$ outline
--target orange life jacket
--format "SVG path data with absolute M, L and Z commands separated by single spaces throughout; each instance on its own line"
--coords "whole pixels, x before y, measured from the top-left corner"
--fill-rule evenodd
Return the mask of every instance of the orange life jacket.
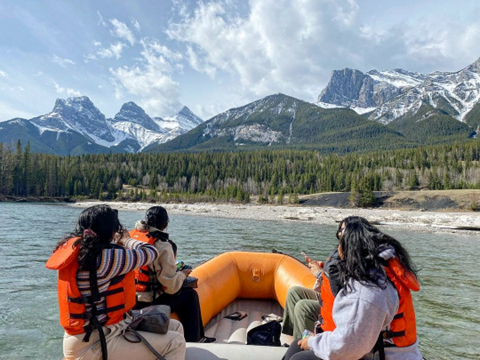
M 419 283 L 415 276 L 403 267 L 397 257 L 387 261 L 387 267 L 384 267 L 387 276 L 397 290 L 399 297 L 399 307 L 397 313 L 391 323 L 388 331 L 382 331 L 381 335 L 385 339 L 391 340 L 396 347 L 406 347 L 414 344 L 417 337 L 415 315 L 411 293 L 411 291 L 418 291 L 420 287 Z M 336 294 L 332 292 L 330 281 L 332 281 L 324 271 L 322 275 L 321 298 L 322 302 L 321 311 L 321 315 L 323 319 L 322 328 L 325 331 L 333 331 L 336 327 L 332 316 L 333 304 Z
M 54 252 L 47 262 L 46 267 L 53 270 L 58 270 L 58 296 L 60 311 L 60 324 L 68 334 L 74 335 L 91 332 L 92 327 L 84 328 L 85 322 L 89 321 L 89 325 L 93 325 L 92 314 L 86 312 L 86 304 L 94 305 L 94 300 L 92 296 L 83 298 L 77 286 L 76 277 L 79 265 L 78 260 L 79 246 L 74 246 L 75 241 L 79 239 L 78 236 L 70 239 Z M 112 279 L 110 285 L 106 291 L 98 295 L 101 297 L 105 297 L 106 307 L 100 314 L 107 313 L 107 321 L 103 324 L 104 326 L 118 323 L 124 319 L 124 314 L 134 306 L 136 301 L 135 284 L 134 272 L 129 273 Z
M 156 286 L 160 289 L 162 288 L 156 277 L 156 273 L 147 265 L 135 270 L 135 275 L 136 291 L 139 292 L 153 291 Z M 158 239 L 152 236 L 148 236 L 150 231 L 146 230 L 142 230 L 134 229 L 129 232 L 131 238 L 140 241 L 153 245 Z
M 415 313 L 411 293 L 411 291 L 419 291 L 420 287 L 419 283 L 415 276 L 404 268 L 396 257 L 387 261 L 388 266 L 384 268 L 389 279 L 397 290 L 399 297 L 399 308 L 393 320 L 390 324 L 390 330 L 381 333 L 384 339 L 391 339 L 396 347 L 405 347 L 413 345 L 417 339 Z
M 335 269 L 339 259 L 338 253 L 336 252 L 326 259 L 321 277 L 322 277 L 320 291 L 321 305 L 320 309 L 321 323 L 321 327 L 323 331 L 332 331 L 335 329 L 335 325 L 332 314 L 334 300 L 338 291 L 332 290 L 332 284 L 339 284 L 338 274 L 338 270 Z

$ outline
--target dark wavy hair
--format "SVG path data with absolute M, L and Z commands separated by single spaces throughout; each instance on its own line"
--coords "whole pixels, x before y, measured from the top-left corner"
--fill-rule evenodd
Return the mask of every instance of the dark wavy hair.
M 340 248 L 343 254 L 343 258 L 339 264 L 339 270 L 341 283 L 346 285 L 349 290 L 352 290 L 348 280 L 352 279 L 368 285 L 372 284 L 384 289 L 386 285 L 386 279 L 384 267 L 387 261 L 377 255 L 388 245 L 392 246 L 395 250 L 396 256 L 405 269 L 417 276 L 417 270 L 413 264 L 407 251 L 400 242 L 388 235 L 383 233 L 364 218 L 355 216 L 344 218 L 340 223 L 337 234 L 341 234 L 339 241 Z M 342 234 L 342 224 L 345 223 L 345 227 Z
M 147 225 L 154 227 L 160 230 L 162 230 L 166 228 L 169 222 L 169 219 L 168 214 L 165 208 L 161 206 L 153 206 L 146 211 L 145 218 Z
M 80 214 L 74 229 L 75 230 L 58 242 L 54 250 L 56 250 L 72 237 L 81 237 L 74 244 L 75 247 L 80 245 L 79 256 L 78 254 L 79 269 L 84 270 L 89 270 L 96 265 L 96 260 L 98 255 L 104 247 L 111 242 L 115 233 L 125 230 L 118 219 L 118 211 L 112 208 L 108 205 L 96 205 L 83 210 Z M 94 234 L 83 235 L 86 229 L 92 230 Z

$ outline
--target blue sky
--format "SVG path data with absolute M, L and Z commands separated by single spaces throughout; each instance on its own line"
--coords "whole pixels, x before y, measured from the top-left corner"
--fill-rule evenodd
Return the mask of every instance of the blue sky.
M 88 96 L 107 117 L 113 117 L 126 101 L 136 101 L 150 116 L 169 116 L 185 105 L 205 120 L 218 113 L 274 93 L 280 92 L 313 102 L 327 83 L 332 70 L 348 67 L 362 70 L 399 68 L 421 72 L 460 70 L 480 57 L 480 1 L 402 0 L 229 0 L 199 1 L 163 0 L 97 1 L 3 0 L 0 5 L 0 121 L 18 117 L 29 118 L 50 112 L 56 99 L 82 95 Z

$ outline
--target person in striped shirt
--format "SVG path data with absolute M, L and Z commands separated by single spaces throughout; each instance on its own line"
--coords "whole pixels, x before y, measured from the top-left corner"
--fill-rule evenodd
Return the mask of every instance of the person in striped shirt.
M 92 296 L 92 291 L 90 284 L 90 270 L 95 267 L 99 294 L 105 292 L 116 279 L 155 260 L 159 254 L 155 247 L 130 238 L 118 219 L 118 212 L 107 205 L 97 205 L 86 209 L 81 213 L 73 232 L 58 243 L 55 251 L 73 237 L 79 237 L 78 244 L 80 248 L 78 255 L 78 270 L 76 274 L 76 284 L 83 299 Z M 137 343 L 130 342 L 122 335 L 130 322 L 124 319 L 117 323 L 103 326 L 102 330 L 105 335 L 109 358 L 118 360 L 135 358 L 146 359 L 156 359 L 155 355 L 141 342 Z M 186 345 L 181 322 L 171 319 L 168 333 L 164 335 L 146 332 L 140 332 L 155 350 L 168 360 L 179 360 L 185 358 Z M 84 334 L 72 335 L 65 332 L 63 346 L 65 359 L 73 359 L 82 360 L 102 358 L 102 350 L 100 344 L 100 335 L 98 330 L 92 330 L 87 342 Z M 107 319 L 107 314 L 101 312 L 106 308 L 105 296 L 95 303 L 97 318 L 101 324 L 105 325 Z M 87 303 L 85 307 L 87 313 L 92 312 L 92 305 Z M 88 327 L 88 320 L 84 325 Z

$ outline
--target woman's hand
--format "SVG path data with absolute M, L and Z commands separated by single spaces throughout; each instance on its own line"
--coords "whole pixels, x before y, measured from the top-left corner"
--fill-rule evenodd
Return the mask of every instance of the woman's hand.
M 298 344 L 299 347 L 303 350 L 308 350 L 310 349 L 308 345 L 308 338 L 309 338 L 308 336 L 303 339 L 299 340 L 297 344 Z
M 125 241 L 129 239 L 130 238 L 129 233 L 129 232 L 125 230 L 121 230 L 114 234 L 114 242 L 119 245 L 124 246 Z
M 308 263 L 308 267 L 310 268 L 311 273 L 315 276 L 317 276 L 318 272 L 322 270 L 324 265 L 325 264 L 321 261 L 312 260 L 312 261 Z

